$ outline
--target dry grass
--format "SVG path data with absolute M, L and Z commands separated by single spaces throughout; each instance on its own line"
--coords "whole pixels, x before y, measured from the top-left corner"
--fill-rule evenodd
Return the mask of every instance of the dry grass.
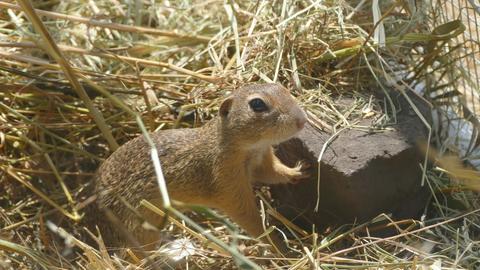
M 88 232 L 82 223 L 84 208 L 93 201 L 89 191 L 92 175 L 99 163 L 119 145 L 140 134 L 139 118 L 148 131 L 200 125 L 213 116 L 222 97 L 237 86 L 254 81 L 277 81 L 288 87 L 308 111 L 313 124 L 334 134 L 342 128 L 373 128 L 356 125 L 361 119 L 372 118 L 379 129 L 395 121 L 395 114 L 384 115 L 373 100 L 373 89 L 392 89 L 406 91 L 423 81 L 431 82 L 438 74 L 447 85 L 454 86 L 455 82 L 441 75 L 453 69 L 454 49 L 445 54 L 444 46 L 462 25 L 456 25 L 442 33 L 430 34 L 428 26 L 422 23 L 425 9 L 417 12 L 404 1 L 381 1 L 382 21 L 376 25 L 372 24 L 371 5 L 339 4 L 332 1 L 226 1 L 169 1 L 153 4 L 149 1 L 54 1 L 35 3 L 41 22 L 32 20 L 34 16 L 26 1 L 0 1 L 0 188 L 0 269 L 41 268 L 115 269 L 152 268 L 170 260 L 164 253 L 142 260 L 131 254 L 127 262 L 108 252 L 101 239 Z M 319 235 L 309 232 L 300 244 L 300 239 L 292 241 L 298 252 L 295 258 L 274 258 L 264 252 L 260 243 L 251 241 L 234 260 L 225 249 L 232 251 L 233 246 L 226 246 L 232 235 L 239 236 L 227 221 L 212 217 L 206 220 L 193 213 L 190 217 L 202 226 L 207 227 L 219 242 L 213 244 L 197 231 L 196 224 L 180 221 L 178 212 L 164 230 L 179 239 L 186 237 L 194 240 L 196 251 L 178 266 L 208 269 L 231 269 L 240 261 L 246 268 L 251 261 L 270 269 L 344 268 L 353 269 L 401 268 L 422 269 L 472 269 L 480 266 L 478 238 L 479 227 L 478 172 L 465 168 L 462 164 L 432 157 L 433 168 L 424 172 L 433 196 L 422 220 L 388 238 L 379 239 L 358 234 L 366 226 L 362 225 Z M 372 39 L 375 28 L 383 25 L 387 34 L 386 47 L 381 49 Z M 355 106 L 346 108 L 335 103 L 341 95 L 355 99 Z M 436 107 L 452 103 L 456 94 L 431 100 Z M 432 58 L 445 60 L 432 71 Z M 402 81 L 398 74 L 414 73 Z M 470 182 L 450 181 L 467 177 Z M 434 142 L 441 145 L 443 139 L 434 137 Z M 351 244 L 347 247 L 338 244 L 345 241 Z

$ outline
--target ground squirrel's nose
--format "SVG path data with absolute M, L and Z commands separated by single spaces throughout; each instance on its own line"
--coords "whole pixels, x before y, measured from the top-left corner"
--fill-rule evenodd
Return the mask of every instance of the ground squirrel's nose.
M 296 124 L 299 130 L 303 129 L 304 126 L 307 121 L 306 115 L 302 110 L 296 120 Z

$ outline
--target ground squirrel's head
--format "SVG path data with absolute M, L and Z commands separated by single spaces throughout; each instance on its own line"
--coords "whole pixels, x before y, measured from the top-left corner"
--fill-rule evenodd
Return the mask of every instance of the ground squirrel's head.
M 249 148 L 259 145 L 268 145 L 277 144 L 290 138 L 303 128 L 307 120 L 305 112 L 299 106 L 287 89 L 278 84 L 255 84 L 239 88 L 223 101 L 220 107 L 219 114 L 222 135 L 230 140 Z

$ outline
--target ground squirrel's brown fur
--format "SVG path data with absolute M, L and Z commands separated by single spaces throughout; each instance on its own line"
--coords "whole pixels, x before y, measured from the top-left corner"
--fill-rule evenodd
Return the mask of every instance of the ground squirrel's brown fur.
M 257 84 L 240 88 L 222 102 L 218 116 L 200 128 L 163 130 L 150 134 L 157 147 L 169 193 L 172 199 L 187 203 L 203 205 L 221 210 L 251 235 L 255 237 L 264 233 L 251 183 L 259 182 L 269 184 L 286 183 L 305 176 L 300 165 L 292 169 L 281 163 L 274 154 L 272 146 L 288 139 L 304 127 L 306 116 L 304 111 L 299 107 L 286 89 L 276 84 Z M 158 240 L 158 233 L 143 229 L 141 220 L 125 205 L 124 200 L 136 208 L 154 224 L 161 222 L 161 218 L 138 205 L 142 198 L 160 205 L 161 199 L 152 162 L 150 157 L 149 146 L 142 135 L 123 145 L 108 158 L 98 170 L 96 186 L 98 197 L 97 201 L 100 209 L 110 209 L 141 244 L 148 244 Z M 102 231 L 110 244 L 121 245 L 127 244 L 116 227 L 112 226 Z

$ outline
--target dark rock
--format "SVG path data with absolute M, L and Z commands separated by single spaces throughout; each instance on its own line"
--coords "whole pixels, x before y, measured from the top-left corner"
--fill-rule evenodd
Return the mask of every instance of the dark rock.
M 313 165 L 311 169 L 312 177 L 296 185 L 280 185 L 272 187 L 273 196 L 279 203 L 278 211 L 298 225 L 310 231 L 312 223 L 321 229 L 327 226 L 365 222 L 382 213 L 391 214 L 396 219 L 417 218 L 422 212 L 428 198 L 427 187 L 421 187 L 422 169 L 424 155 L 417 145 L 426 141 L 428 134 L 426 127 L 414 112 L 403 96 L 393 96 L 396 108 L 398 112 L 396 125 L 389 127 L 393 129 L 380 132 L 371 132 L 354 129 L 343 130 L 328 146 L 320 161 L 320 200 L 318 213 L 314 209 L 317 201 L 318 169 L 317 160 L 324 144 L 332 135 L 309 125 L 296 137 L 278 147 L 277 154 L 282 161 L 291 166 L 300 160 L 307 160 Z M 429 109 L 423 101 L 414 95 L 409 95 L 428 121 L 430 113 Z M 364 125 L 370 124 L 365 121 Z

